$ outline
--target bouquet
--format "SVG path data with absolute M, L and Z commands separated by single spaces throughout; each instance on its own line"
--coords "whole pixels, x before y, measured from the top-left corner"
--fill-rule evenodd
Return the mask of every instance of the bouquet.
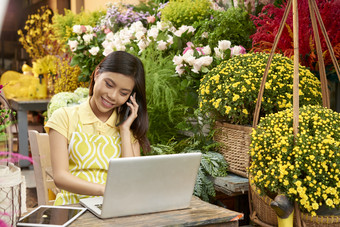
M 199 105 L 201 110 L 206 113 L 212 114 L 218 120 L 222 119 L 228 123 L 242 125 L 251 125 L 253 120 L 253 116 L 260 86 L 269 55 L 264 53 L 254 53 L 235 56 L 228 60 L 223 62 L 202 77 L 200 84 L 199 91 Z M 266 114 L 273 113 L 292 107 L 293 68 L 293 64 L 292 60 L 279 54 L 275 54 L 273 58 L 265 86 L 260 113 L 260 117 Z M 302 106 L 306 104 L 321 104 L 320 81 L 305 67 L 299 65 L 300 81 L 299 85 L 300 105 Z
M 300 108 L 298 133 L 295 142 L 293 132 L 293 117 L 292 108 L 287 109 L 274 114 L 270 114 L 261 120 L 257 128 L 252 132 L 251 139 L 250 153 L 252 162 L 249 171 L 252 176 L 252 182 L 257 188 L 259 194 L 267 194 L 284 193 L 292 202 L 296 201 L 303 212 L 309 213 L 314 217 L 322 205 L 328 208 L 340 208 L 340 173 L 339 169 L 340 163 L 340 114 L 334 111 L 320 106 L 307 105 Z

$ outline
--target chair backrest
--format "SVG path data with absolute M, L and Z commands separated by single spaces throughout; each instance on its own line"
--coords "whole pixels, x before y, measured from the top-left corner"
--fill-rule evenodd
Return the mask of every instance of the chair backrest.
M 52 176 L 52 169 L 50 155 L 49 137 L 47 133 L 40 133 L 35 130 L 29 130 L 29 139 L 33 161 L 34 172 L 35 176 L 37 193 L 38 205 L 53 205 L 55 197 L 53 194 L 57 194 L 58 190 L 54 183 Z

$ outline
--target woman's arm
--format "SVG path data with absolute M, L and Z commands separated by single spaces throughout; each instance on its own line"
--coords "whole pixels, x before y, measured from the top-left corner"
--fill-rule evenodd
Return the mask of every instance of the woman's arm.
M 68 149 L 67 138 L 55 130 L 51 128 L 49 131 L 49 136 L 51 156 L 52 165 L 54 182 L 58 188 L 71 192 L 79 194 L 87 195 L 100 196 L 104 195 L 105 185 L 89 182 L 85 180 L 79 178 L 73 175 L 69 171 L 69 160 Z
M 121 128 L 120 132 L 121 136 L 122 148 L 122 157 L 129 157 L 140 156 L 140 145 L 138 141 L 137 141 L 134 143 L 131 142 L 131 134 L 130 130 L 123 130 Z
M 122 157 L 129 157 L 140 156 L 140 145 L 138 141 L 132 144 L 130 132 L 130 128 L 133 122 L 137 117 L 138 116 L 137 114 L 139 106 L 138 105 L 136 101 L 135 96 L 136 94 L 132 95 L 134 96 L 130 96 L 130 99 L 131 103 L 127 102 L 127 104 L 129 107 L 131 112 L 129 116 L 120 126 L 120 131 L 122 146 Z

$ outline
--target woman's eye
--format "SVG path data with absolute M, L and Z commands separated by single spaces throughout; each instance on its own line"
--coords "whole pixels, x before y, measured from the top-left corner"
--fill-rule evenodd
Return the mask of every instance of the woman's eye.
M 105 82 L 107 87 L 111 88 L 112 87 L 113 87 L 110 83 L 106 82 Z
M 130 94 L 128 93 L 121 93 L 122 96 L 126 96 Z

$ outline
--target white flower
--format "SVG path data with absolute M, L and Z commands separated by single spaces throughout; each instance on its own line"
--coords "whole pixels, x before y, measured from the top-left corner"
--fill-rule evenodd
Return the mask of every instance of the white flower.
M 183 58 L 186 58 L 194 55 L 194 50 L 190 48 L 188 49 L 187 50 L 183 56 Z
M 202 50 L 204 55 L 210 55 L 211 53 L 211 49 L 209 45 L 205 46 L 204 46 Z
M 145 33 L 142 31 L 137 31 L 135 34 L 135 36 L 138 41 L 142 39 L 144 37 Z
M 180 75 L 182 75 L 184 72 L 185 70 L 181 67 L 184 65 L 177 65 L 176 68 L 176 73 Z
M 68 46 L 69 45 L 72 52 L 74 52 L 76 49 L 77 51 L 78 41 L 74 40 L 75 41 L 69 40 L 68 42 Z
M 232 56 L 236 55 L 245 54 L 246 52 L 244 47 L 240 46 L 234 46 L 231 50 L 231 54 Z
M 201 65 L 204 66 L 208 66 L 212 63 L 213 59 L 211 56 L 204 56 L 202 57 L 201 57 L 198 59 Z
M 162 21 L 158 21 L 156 24 L 157 29 L 163 31 L 165 31 L 168 27 L 169 29 L 169 23 Z
M 201 36 L 203 38 L 208 38 L 208 32 L 203 32 Z
M 148 46 L 147 41 L 143 40 L 140 40 L 137 45 L 139 47 L 140 51 L 146 50 L 144 49 Z
M 147 33 L 148 37 L 153 37 L 154 41 L 155 39 L 156 41 L 159 31 L 157 28 L 158 27 L 151 27 L 153 28 L 149 29 Z
M 195 60 L 193 64 L 193 69 L 190 70 L 195 73 L 199 73 L 200 69 L 201 71 L 202 66 L 208 66 L 212 63 L 213 59 L 212 57 L 208 56 L 205 56 L 201 57 Z
M 171 44 L 169 45 L 173 44 L 173 36 L 169 35 L 168 36 L 167 43 Z
M 183 57 L 180 55 L 178 56 L 174 56 L 173 61 L 175 65 L 181 65 L 183 61 Z
M 181 37 L 183 32 L 179 30 L 178 30 L 174 32 L 174 35 L 178 37 Z
M 77 34 L 81 34 L 82 32 L 81 25 L 74 25 L 73 28 L 73 32 Z
M 112 51 L 113 53 L 113 48 L 110 46 L 109 46 L 105 48 L 103 52 L 103 55 L 106 56 L 110 54 Z
M 83 37 L 85 44 L 86 45 L 88 45 L 91 41 L 93 38 L 93 34 L 85 34 Z
M 194 33 L 196 29 L 192 26 L 188 26 L 188 32 Z
M 100 50 L 99 47 L 95 46 L 97 47 L 92 47 L 89 51 L 93 56 L 97 55 L 97 54 L 99 51 Z
M 110 32 L 106 34 L 105 39 L 105 40 L 109 40 L 113 41 L 114 37 L 114 34 L 111 32 Z
M 167 49 L 167 42 L 166 42 L 162 40 L 161 40 L 157 42 L 158 46 L 157 45 L 157 49 L 162 51 L 166 49 Z
M 231 45 L 231 42 L 227 40 L 220 40 L 222 41 L 218 41 L 218 48 L 223 51 L 229 49 Z
M 189 64 L 191 66 L 193 65 L 196 58 L 191 54 L 190 55 L 190 51 L 187 51 L 183 56 L 183 60 Z
M 85 26 L 86 30 L 87 33 L 92 33 L 93 32 L 93 28 L 89 25 L 87 25 Z
M 224 58 L 223 53 L 221 53 L 219 48 L 214 48 L 214 51 L 217 58 L 223 59 Z

